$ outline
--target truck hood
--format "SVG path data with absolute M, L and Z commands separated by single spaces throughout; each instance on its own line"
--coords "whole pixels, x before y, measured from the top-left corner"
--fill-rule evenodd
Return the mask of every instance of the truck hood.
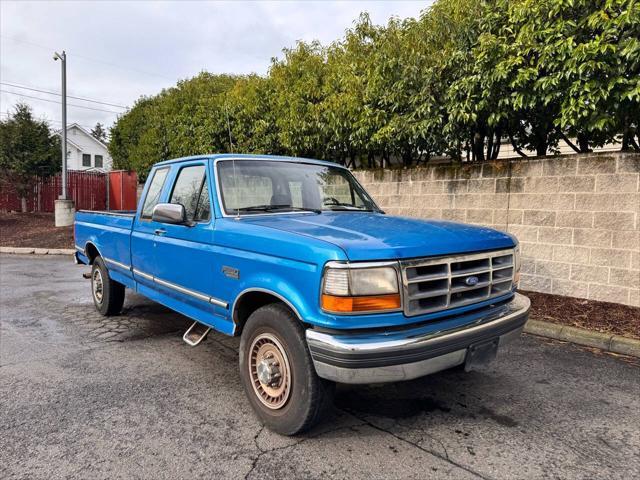
M 440 220 L 424 220 L 392 216 L 375 213 L 357 212 L 324 212 L 320 214 L 300 214 L 257 216 L 243 220 L 254 224 L 315 238 L 334 244 L 344 250 L 349 260 L 356 261 L 398 259 L 445 255 L 513 247 L 515 242 L 510 235 L 490 228 Z

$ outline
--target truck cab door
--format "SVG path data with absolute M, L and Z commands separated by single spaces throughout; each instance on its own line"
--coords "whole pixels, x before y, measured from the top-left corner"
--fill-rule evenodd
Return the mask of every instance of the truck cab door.
M 159 224 L 155 232 L 155 287 L 167 300 L 169 306 L 213 327 L 226 312 L 226 302 L 216 297 L 214 290 L 214 279 L 215 251 L 210 178 L 207 172 L 207 159 L 181 164 L 168 191 L 167 202 L 184 205 L 188 223 L 187 225 Z
M 154 169 L 143 193 L 143 200 L 135 218 L 131 236 L 131 254 L 134 278 L 138 284 L 138 289 L 147 294 L 153 292 L 154 286 L 153 278 L 156 273 L 155 250 L 155 243 L 156 231 L 163 226 L 159 223 L 152 220 L 153 209 L 162 199 L 166 189 L 165 185 L 169 176 L 170 166 Z

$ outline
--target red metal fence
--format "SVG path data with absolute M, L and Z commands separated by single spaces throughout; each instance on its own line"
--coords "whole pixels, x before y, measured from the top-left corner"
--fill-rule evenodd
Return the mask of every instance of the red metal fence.
M 68 171 L 67 176 L 67 181 L 69 196 L 75 203 L 76 209 L 97 210 L 105 210 L 107 205 L 107 174 L 95 172 Z M 35 177 L 29 192 L 26 196 L 27 204 L 27 211 L 54 212 L 54 202 L 59 196 L 61 192 L 61 174 L 48 177 Z M 21 199 L 10 176 L 0 184 L 0 211 L 21 211 Z
M 108 206 L 110 210 L 136 210 L 137 196 L 137 186 L 138 184 L 136 172 L 121 170 L 109 171 L 109 179 Z

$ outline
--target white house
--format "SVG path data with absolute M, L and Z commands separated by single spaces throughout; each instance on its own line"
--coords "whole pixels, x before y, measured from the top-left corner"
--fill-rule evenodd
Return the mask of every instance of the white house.
M 105 144 L 91 135 L 91 133 L 76 123 L 67 126 L 67 169 L 72 170 L 111 171 L 113 162 Z M 60 131 L 57 135 L 61 135 Z

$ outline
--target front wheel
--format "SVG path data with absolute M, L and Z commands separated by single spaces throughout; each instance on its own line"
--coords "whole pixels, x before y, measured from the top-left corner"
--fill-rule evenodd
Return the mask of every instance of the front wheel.
M 321 419 L 324 412 L 332 403 L 335 384 L 319 378 L 316 374 L 310 354 L 307 348 L 304 331 L 299 321 L 284 304 L 275 303 L 259 308 L 249 318 L 242 333 L 240 347 L 240 374 L 246 395 L 260 420 L 272 430 L 283 435 L 294 435 L 309 429 Z
M 125 296 L 125 288 L 122 284 L 112 280 L 102 258 L 98 256 L 93 262 L 91 274 L 91 285 L 94 304 L 99 313 L 105 316 L 116 315 L 121 312 Z

